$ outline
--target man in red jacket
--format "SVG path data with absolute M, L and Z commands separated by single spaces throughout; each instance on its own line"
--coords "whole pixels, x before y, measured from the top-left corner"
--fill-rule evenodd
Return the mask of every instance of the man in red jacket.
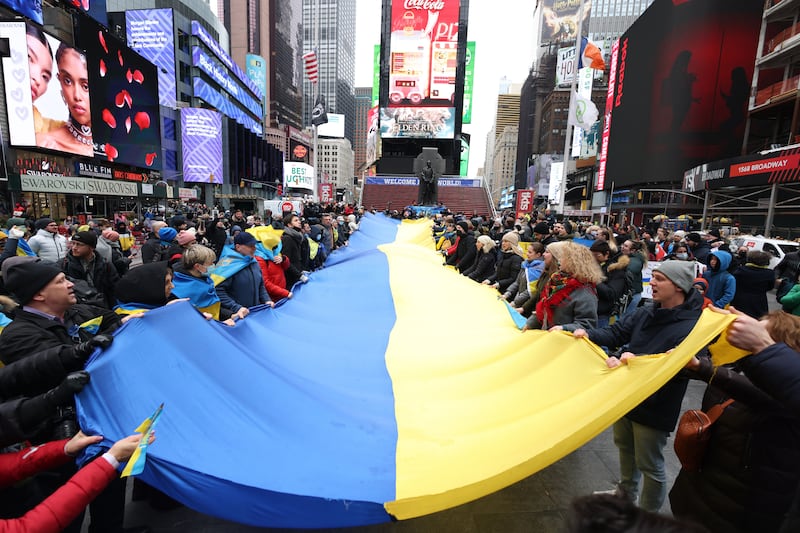
M 77 472 L 68 482 L 47 498 L 20 518 L 0 520 L 0 533 L 32 531 L 39 533 L 55 533 L 61 531 L 76 519 L 85 508 L 117 475 L 117 469 L 121 463 L 127 461 L 136 449 L 141 439 L 141 434 L 135 434 L 118 441 L 105 453 Z M 103 440 L 101 436 L 86 436 L 83 432 L 79 432 L 71 439 L 54 441 L 38 446 L 25 449 L 15 453 L 0 454 L 0 487 L 6 487 L 41 471 L 50 470 L 67 463 L 82 450 Z M 151 436 L 150 443 L 155 439 Z

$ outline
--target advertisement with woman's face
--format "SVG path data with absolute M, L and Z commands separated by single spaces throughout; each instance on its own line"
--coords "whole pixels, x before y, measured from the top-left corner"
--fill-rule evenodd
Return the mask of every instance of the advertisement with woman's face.
M 88 75 L 85 53 L 45 33 L 35 25 L 25 23 L 24 46 L 21 31 L 11 31 L 8 35 L 12 49 L 27 50 L 27 61 L 12 73 L 12 83 L 20 85 L 11 91 L 13 95 L 25 90 L 30 92 L 30 108 L 26 98 L 19 100 L 20 105 L 9 101 L 9 114 L 16 117 L 10 123 L 12 145 L 33 146 L 90 157 L 94 155 L 94 146 L 92 138 Z

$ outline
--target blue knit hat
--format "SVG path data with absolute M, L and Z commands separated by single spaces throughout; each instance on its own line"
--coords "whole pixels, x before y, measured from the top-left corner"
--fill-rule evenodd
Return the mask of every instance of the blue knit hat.
M 160 229 L 158 233 L 159 237 L 162 241 L 171 242 L 176 238 L 177 232 L 174 228 L 170 227 L 165 227 Z

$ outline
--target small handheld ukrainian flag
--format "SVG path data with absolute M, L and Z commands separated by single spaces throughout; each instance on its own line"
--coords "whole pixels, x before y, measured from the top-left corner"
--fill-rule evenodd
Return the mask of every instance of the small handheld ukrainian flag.
M 149 440 L 154 431 L 154 428 L 163 410 L 164 404 L 162 403 L 151 416 L 141 423 L 134 431 L 138 433 L 142 433 L 142 436 L 137 447 L 122 472 L 120 477 L 126 477 L 141 474 L 144 469 L 147 449 L 149 445 Z

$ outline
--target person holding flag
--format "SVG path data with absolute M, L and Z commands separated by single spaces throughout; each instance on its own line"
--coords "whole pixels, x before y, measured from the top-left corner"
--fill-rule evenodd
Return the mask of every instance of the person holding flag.
M 183 254 L 182 260 L 174 265 L 173 289 L 171 294 L 178 298 L 188 298 L 191 304 L 206 316 L 223 322 L 229 325 L 233 325 L 231 310 L 223 307 L 212 279 L 209 274 L 213 267 L 216 257 L 214 250 L 202 245 L 196 244 L 189 247 Z
M 256 249 L 257 239 L 251 234 L 242 230 L 234 239 L 234 243 L 225 247 L 216 266 L 211 270 L 210 274 L 215 283 L 217 292 L 222 306 L 232 311 L 234 320 L 243 318 L 247 316 L 251 307 L 263 304 L 274 306 L 265 288 L 261 271 L 254 256 Z

